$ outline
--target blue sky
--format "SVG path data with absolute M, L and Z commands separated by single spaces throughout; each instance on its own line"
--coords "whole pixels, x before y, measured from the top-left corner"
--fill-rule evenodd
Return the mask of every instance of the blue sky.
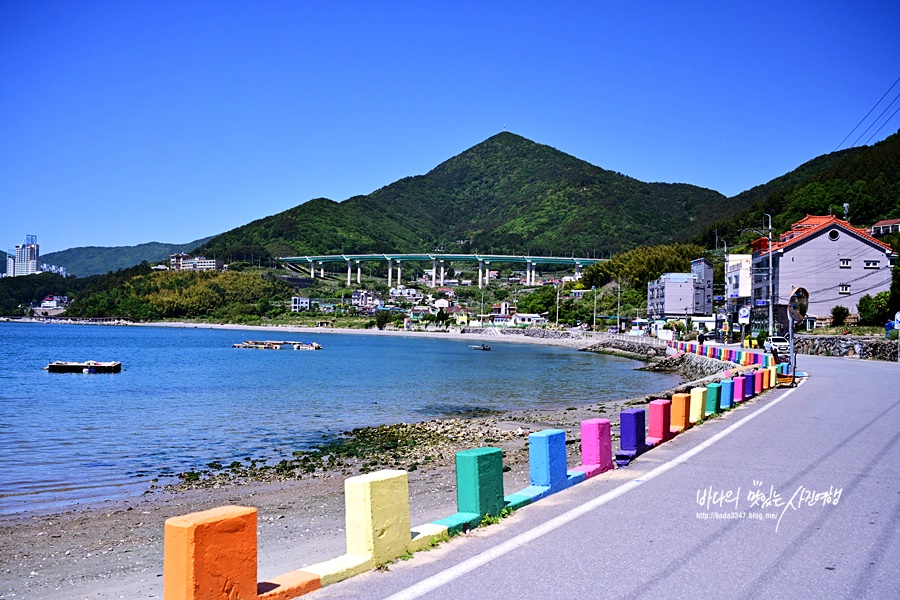
M 119 246 L 155 241 L 183 243 L 230 229 L 322 196 L 339 201 L 371 192 L 406 176 L 423 174 L 441 162 L 505 129 L 639 180 L 690 183 L 732 195 L 769 180 L 835 148 L 900 75 L 900 4 L 893 2 L 450 2 L 134 2 L 0 0 L 0 249 L 10 249 L 28 234 L 36 234 L 43 253 L 79 246 Z M 869 142 L 873 143 L 900 129 L 899 114 Z

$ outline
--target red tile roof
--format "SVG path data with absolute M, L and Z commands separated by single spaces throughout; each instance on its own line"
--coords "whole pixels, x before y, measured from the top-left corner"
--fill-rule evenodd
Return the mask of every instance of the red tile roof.
M 874 238 L 863 229 L 853 227 L 849 222 L 841 220 L 832 215 L 826 216 L 818 216 L 809 215 L 793 224 L 791 229 L 781 235 L 779 240 L 772 243 L 772 251 L 777 251 L 785 249 L 833 225 L 837 226 L 864 239 L 869 242 L 888 251 L 892 251 L 891 246 Z M 761 238 L 753 242 L 753 248 L 755 252 L 767 251 L 767 238 Z
M 891 219 L 887 220 L 883 220 L 878 222 L 873 225 L 873 227 L 883 226 L 887 226 L 891 225 L 900 224 L 900 219 Z

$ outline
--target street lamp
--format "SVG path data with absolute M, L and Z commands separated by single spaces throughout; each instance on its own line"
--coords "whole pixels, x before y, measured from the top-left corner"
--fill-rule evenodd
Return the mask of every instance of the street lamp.
M 591 290 L 593 294 L 593 312 L 592 331 L 596 331 L 596 305 L 597 301 L 596 286 L 592 286 Z

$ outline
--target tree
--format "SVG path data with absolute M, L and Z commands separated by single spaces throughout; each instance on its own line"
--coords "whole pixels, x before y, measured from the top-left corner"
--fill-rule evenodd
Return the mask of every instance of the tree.
M 832 325 L 836 327 L 843 326 L 847 317 L 848 317 L 850 313 L 848 308 L 841 305 L 838 305 L 833 307 L 831 311 L 832 319 Z
M 873 298 L 867 294 L 860 298 L 857 304 L 860 323 L 866 325 L 881 325 L 891 318 L 888 308 L 890 292 L 880 292 Z
M 391 312 L 386 310 L 378 310 L 376 313 L 376 326 L 379 330 L 383 330 L 385 326 L 391 322 L 392 318 Z

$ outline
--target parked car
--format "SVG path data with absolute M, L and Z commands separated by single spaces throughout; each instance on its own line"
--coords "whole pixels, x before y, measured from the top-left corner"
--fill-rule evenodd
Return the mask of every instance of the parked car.
M 767 337 L 764 342 L 764 348 L 766 351 L 771 353 L 773 348 L 780 354 L 784 354 L 789 352 L 789 343 L 786 338 L 778 336 L 773 336 L 771 337 Z

